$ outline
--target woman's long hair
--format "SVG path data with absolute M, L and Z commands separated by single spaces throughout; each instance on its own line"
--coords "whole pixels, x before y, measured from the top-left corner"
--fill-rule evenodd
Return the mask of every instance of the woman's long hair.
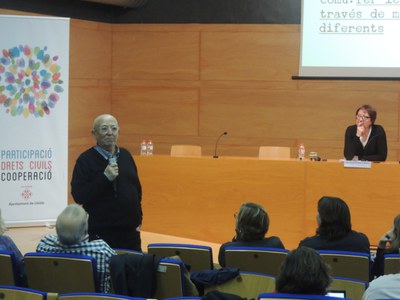
M 317 235 L 325 238 L 331 241 L 335 240 L 339 240 L 345 236 L 352 231 L 350 211 L 348 205 L 341 199 L 336 197 L 324 196 L 319 200 L 318 204 L 319 222 L 319 226 L 316 231 Z
M 400 214 L 394 218 L 393 225 L 393 232 L 394 236 L 392 240 L 391 241 L 389 249 L 386 249 L 391 252 L 395 252 L 399 251 L 400 245 Z

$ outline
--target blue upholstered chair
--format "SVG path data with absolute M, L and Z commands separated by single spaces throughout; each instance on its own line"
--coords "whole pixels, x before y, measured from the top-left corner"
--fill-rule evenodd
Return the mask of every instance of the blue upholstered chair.
M 276 293 L 263 293 L 265 294 L 261 294 L 258 296 L 258 300 L 274 299 L 276 300 L 280 299 L 281 300 L 302 299 L 313 300 L 338 300 L 339 298 L 321 295 L 296 294 Z M 340 298 L 341 299 L 351 300 L 350 299 L 350 298 Z
M 16 259 L 14 253 L 11 251 L 4 250 L 0 250 L 0 285 L 6 285 L 15 286 L 19 284 L 19 281 L 17 272 L 17 268 Z
M 365 282 L 369 282 L 370 278 L 370 255 L 366 253 L 353 252 L 332 250 L 318 250 L 318 252 L 326 263 L 331 267 L 332 272 L 332 276 L 336 276 L 355 279 L 360 280 Z
M 285 249 L 270 248 L 264 247 L 234 246 L 226 247 L 225 252 L 225 266 L 238 268 L 242 271 L 261 273 L 273 276 L 278 277 L 280 271 L 280 267 L 283 261 L 286 257 L 289 251 Z
M 69 254 L 53 253 L 47 253 L 29 252 L 24 255 L 25 269 L 27 276 L 28 284 L 29 288 L 50 292 L 58 293 L 83 292 L 99 292 L 99 286 L 96 260 L 90 256 Z
M 162 243 L 161 243 L 153 243 L 149 244 L 147 250 L 149 254 L 153 254 L 159 257 L 169 257 L 178 256 L 185 264 L 190 266 L 190 271 L 195 271 L 208 270 L 213 269 L 213 261 L 212 248 L 208 246 L 189 244 Z
M 22 287 L 12 286 L 1 285 L 0 288 L 0 299 L 4 299 L 5 300 L 9 299 L 28 300 L 47 300 L 56 299 L 57 295 L 53 295 L 53 297 L 48 297 L 48 293 L 41 291 Z

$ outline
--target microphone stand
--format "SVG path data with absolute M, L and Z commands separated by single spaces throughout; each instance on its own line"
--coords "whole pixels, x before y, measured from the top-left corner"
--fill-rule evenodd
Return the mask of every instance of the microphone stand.
M 219 158 L 219 156 L 217 154 L 217 149 L 218 143 L 222 136 L 229 134 L 227 132 L 223 132 L 218 138 L 215 145 L 215 149 L 213 158 Z

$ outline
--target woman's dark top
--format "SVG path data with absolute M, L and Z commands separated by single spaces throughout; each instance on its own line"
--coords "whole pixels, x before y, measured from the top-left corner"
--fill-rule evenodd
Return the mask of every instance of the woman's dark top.
M 354 156 L 358 156 L 358 160 L 375 161 L 385 161 L 387 156 L 387 144 L 386 135 L 384 130 L 382 126 L 373 124 L 371 127 L 371 133 L 367 143 L 364 148 L 359 137 L 356 136 L 357 129 L 356 125 L 349 126 L 346 130 L 345 136 L 344 155 L 347 160 L 352 160 Z
M 329 241 L 324 237 L 318 235 L 306 238 L 300 242 L 299 246 L 306 246 L 312 248 L 316 250 L 334 250 L 355 252 L 370 253 L 370 243 L 368 237 L 364 234 L 356 231 L 352 231 L 339 240 Z

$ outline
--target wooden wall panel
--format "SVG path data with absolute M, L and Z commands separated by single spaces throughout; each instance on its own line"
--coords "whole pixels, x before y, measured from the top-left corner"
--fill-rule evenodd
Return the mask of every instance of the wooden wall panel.
M 111 77 L 111 40 L 112 34 L 111 29 L 111 25 L 85 21 L 75 20 L 71 20 L 70 33 L 70 74 L 71 78 L 100 79 L 105 79 L 109 81 Z
M 91 135 L 91 130 L 93 121 L 96 116 L 103 113 L 107 113 L 111 111 L 111 90 L 112 86 L 111 77 L 111 25 L 94 22 L 75 20 L 71 20 L 70 27 L 70 78 L 69 101 L 69 142 L 68 165 L 69 173 L 68 188 L 69 202 L 74 202 L 70 193 L 70 179 L 75 162 L 79 154 L 94 144 L 94 140 Z
M 199 32 L 173 32 L 169 31 L 157 32 L 140 32 L 132 31 L 122 32 L 115 30 L 113 34 L 113 56 L 112 54 L 113 67 L 112 74 L 114 79 L 122 80 L 127 79 L 165 79 L 188 80 L 198 79 L 199 59 Z M 113 25 L 117 29 L 121 25 Z
M 121 141 L 127 142 L 137 154 L 139 141 L 144 137 L 151 137 L 155 145 L 155 154 L 168 154 L 171 144 L 195 144 L 203 146 L 203 155 L 212 155 L 215 141 L 219 134 L 225 131 L 230 133 L 221 141 L 220 150 L 224 155 L 243 156 L 256 156 L 260 145 L 280 145 L 292 147 L 292 155 L 295 156 L 298 143 L 304 142 L 308 151 L 317 151 L 322 158 L 337 159 L 343 158 L 343 139 L 345 128 L 354 122 L 354 111 L 360 104 L 369 103 L 378 109 L 378 123 L 383 125 L 387 131 L 389 148 L 388 160 L 397 160 L 399 147 L 399 82 L 375 81 L 342 81 L 292 80 L 291 75 L 297 75 L 299 56 L 299 25 L 201 25 L 197 24 L 177 25 L 114 25 L 113 42 L 113 112 L 129 127 L 121 136 Z M 194 95 L 185 98 L 184 107 L 177 104 L 187 92 Z M 152 115 L 152 124 L 145 124 L 148 114 Z
M 160 87 L 156 88 L 142 87 L 137 87 L 129 89 L 125 88 L 113 88 L 113 96 L 112 111 L 121 120 L 121 126 L 125 134 L 138 135 L 143 135 L 143 138 L 148 138 L 155 135 L 174 136 L 186 136 L 190 135 L 194 136 L 198 136 L 198 90 L 193 88 L 166 88 Z
M 278 91 L 263 89 L 205 89 L 201 92 L 200 121 L 199 136 L 216 136 L 225 131 L 230 132 L 225 141 L 228 145 L 233 138 L 246 140 L 243 144 L 252 144 L 256 146 L 267 145 L 278 142 L 281 146 L 289 146 L 295 148 L 301 142 L 306 143 L 308 150 L 317 151 L 323 158 L 338 158 L 342 157 L 344 129 L 354 121 L 354 113 L 355 109 L 360 103 L 354 99 L 367 99 L 366 102 L 373 102 L 379 107 L 385 107 L 385 111 L 379 113 L 378 123 L 382 124 L 387 131 L 388 139 L 395 140 L 398 133 L 397 116 L 397 110 L 398 102 L 396 93 L 372 92 L 355 92 L 351 95 L 346 91 L 334 93 L 325 91 Z M 329 141 L 336 141 L 333 143 L 326 143 Z
M 299 32 L 287 32 L 283 33 L 275 32 L 250 32 L 203 32 L 201 36 L 201 79 L 206 80 L 246 80 L 255 81 L 260 80 L 283 81 L 289 80 L 291 76 L 296 74 L 298 69 L 299 36 Z

